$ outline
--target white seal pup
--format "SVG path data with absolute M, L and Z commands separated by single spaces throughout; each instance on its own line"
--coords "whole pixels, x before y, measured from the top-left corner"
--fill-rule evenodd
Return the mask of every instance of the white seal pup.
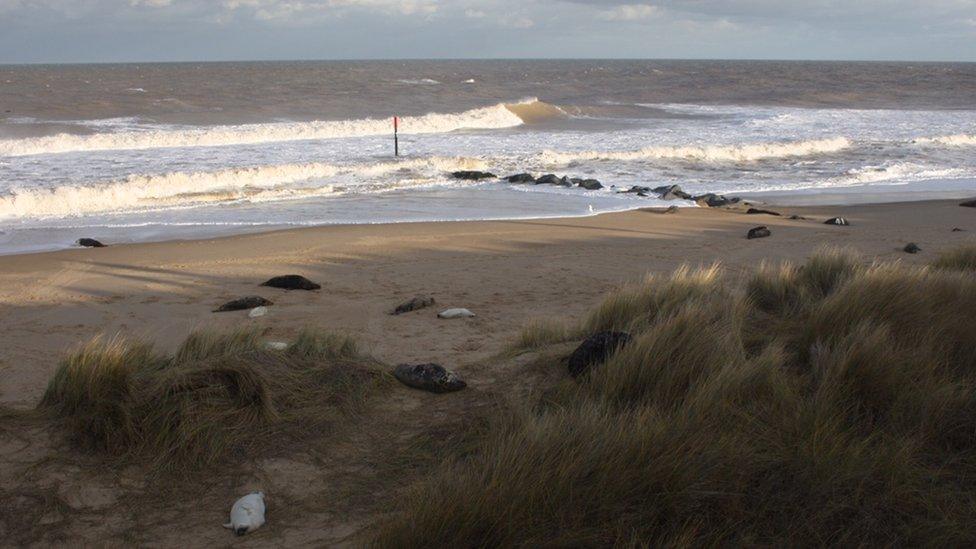
M 268 311 L 267 307 L 263 306 L 258 307 L 254 308 L 249 312 L 248 316 L 251 318 L 255 318 L 260 317 L 265 315 Z
M 467 318 L 477 316 L 469 310 L 464 308 L 451 308 L 453 309 L 448 309 L 439 313 L 437 317 L 444 319 Z
M 230 514 L 230 522 L 223 525 L 224 528 L 233 530 L 236 535 L 241 536 L 257 529 L 265 523 L 265 505 L 263 492 L 253 492 L 237 500 L 232 507 Z

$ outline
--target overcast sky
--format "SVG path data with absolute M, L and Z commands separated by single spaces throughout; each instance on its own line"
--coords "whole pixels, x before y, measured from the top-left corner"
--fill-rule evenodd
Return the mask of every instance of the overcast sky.
M 0 0 L 0 63 L 284 59 L 586 57 L 922 60 L 976 61 L 976 0 L 660 0 L 650 3 L 623 3 L 607 0 Z

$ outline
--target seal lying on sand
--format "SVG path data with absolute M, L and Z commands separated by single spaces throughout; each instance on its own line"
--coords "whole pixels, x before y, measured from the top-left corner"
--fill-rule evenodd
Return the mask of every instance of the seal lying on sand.
M 223 525 L 224 528 L 233 530 L 236 535 L 241 536 L 257 529 L 265 523 L 265 505 L 263 492 L 258 491 L 247 495 L 239 499 L 233 504 L 230 515 L 230 522 Z
M 477 316 L 469 310 L 464 308 L 451 308 L 453 309 L 448 309 L 439 313 L 437 317 L 444 319 L 467 318 Z
M 430 363 L 416 365 L 402 364 L 397 366 L 394 371 L 394 376 L 407 386 L 435 393 L 446 393 L 460 390 L 466 387 L 466 383 L 455 373 L 436 364 Z

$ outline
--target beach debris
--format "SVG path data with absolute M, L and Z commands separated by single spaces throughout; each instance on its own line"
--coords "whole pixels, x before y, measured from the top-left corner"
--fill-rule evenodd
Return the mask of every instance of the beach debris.
M 903 251 L 910 254 L 915 254 L 922 250 L 916 243 L 912 242 L 906 245 L 903 249 Z
M 78 245 L 84 247 L 93 247 L 95 248 L 106 247 L 106 245 L 95 239 L 89 238 L 80 238 L 77 242 Z
M 627 332 L 604 331 L 592 335 L 587 338 L 570 354 L 566 360 L 569 373 L 575 378 L 587 373 L 591 368 L 608 360 L 612 355 L 631 341 L 631 337 Z
M 260 285 L 289 290 L 316 290 L 321 288 L 320 284 L 315 283 L 300 275 L 285 275 L 272 278 Z
M 971 200 L 965 201 L 959 204 L 959 205 L 963 207 L 967 207 L 976 208 L 976 199 Z
M 257 307 L 261 307 L 273 305 L 272 302 L 260 296 L 247 296 L 227 302 L 213 311 L 214 312 L 226 312 L 253 309 Z
M 267 307 L 261 306 L 252 309 L 248 314 L 249 318 L 257 318 L 266 315 L 268 311 Z
M 467 170 L 463 171 L 456 171 L 451 174 L 455 179 L 472 180 L 478 180 L 483 179 L 496 178 L 497 176 L 489 172 L 475 171 L 470 171 Z
M 586 190 L 598 190 L 604 188 L 601 182 L 595 179 L 583 179 L 577 183 L 578 186 Z
M 438 313 L 438 317 L 443 319 L 447 319 L 466 318 L 475 317 L 476 315 L 469 310 L 465 308 L 451 308 Z
M 687 200 L 693 198 L 690 194 L 682 190 L 682 188 L 678 185 L 670 185 L 653 188 L 652 192 L 657 193 L 662 200 L 671 200 L 680 199 Z
M 412 365 L 408 364 L 399 364 L 394 370 L 394 376 L 401 382 L 410 387 L 435 393 L 445 393 L 457 391 L 465 388 L 466 384 L 457 374 L 434 363 Z
M 749 208 L 746 212 L 746 214 L 763 214 L 777 216 L 781 216 L 781 214 L 777 212 L 768 210 L 753 208 Z
M 265 345 L 268 349 L 278 351 L 283 351 L 288 349 L 289 344 L 285 342 L 274 341 L 270 341 L 265 343 Z
M 391 314 L 393 315 L 397 315 L 425 308 L 434 305 L 436 302 L 433 297 L 425 295 L 417 295 L 411 299 L 397 306 Z
M 233 530 L 236 535 L 241 536 L 254 531 L 265 523 L 265 512 L 266 510 L 263 492 L 257 491 L 242 497 L 233 504 L 230 514 L 230 522 L 223 525 L 224 528 Z
M 771 231 L 765 226 L 759 226 L 749 230 L 747 234 L 747 239 L 754 239 L 767 237 L 771 236 Z
M 834 217 L 824 222 L 824 224 L 842 226 L 848 226 L 851 224 L 845 218 L 839 217 Z
M 522 173 L 518 174 L 511 175 L 505 178 L 509 183 L 535 183 L 535 178 L 531 174 L 527 173 Z
M 557 176 L 553 174 L 547 174 L 540 177 L 535 180 L 535 184 L 546 184 L 557 185 L 561 184 L 561 179 Z

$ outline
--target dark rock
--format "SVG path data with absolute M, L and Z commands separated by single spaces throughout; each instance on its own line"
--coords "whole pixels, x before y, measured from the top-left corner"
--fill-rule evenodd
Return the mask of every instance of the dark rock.
M 629 189 L 624 191 L 619 191 L 622 193 L 635 193 L 639 194 L 643 193 L 645 195 L 652 192 L 652 190 L 650 187 L 638 186 L 633 186 Z
M 435 300 L 432 296 L 419 295 L 397 306 L 392 314 L 397 315 L 425 308 L 435 304 Z
M 573 185 L 578 186 L 583 180 L 582 178 L 574 177 L 573 178 L 569 178 L 570 181 Z
M 750 229 L 747 234 L 747 239 L 751 239 L 762 238 L 771 236 L 771 231 L 765 226 L 761 226 Z
M 252 309 L 257 307 L 274 305 L 271 301 L 259 296 L 248 296 L 227 302 L 212 312 L 226 312 Z
M 104 244 L 97 240 L 90 238 L 82 238 L 77 241 L 77 245 L 84 247 L 96 247 L 94 248 L 106 247 Z
M 748 214 L 763 214 L 777 216 L 781 216 L 781 214 L 773 211 L 754 208 L 750 208 L 745 212 Z
M 581 343 L 567 358 L 567 366 L 570 374 L 574 377 L 578 377 L 586 373 L 593 367 L 603 363 L 611 357 L 615 352 L 629 343 L 631 339 L 630 335 L 624 332 L 604 331 L 590 336 Z
M 682 199 L 687 200 L 692 198 L 690 194 L 683 191 L 679 185 L 671 185 L 669 186 L 663 186 L 652 189 L 653 192 L 659 195 L 661 199 L 666 200 Z
M 951 232 L 964 232 L 964 230 L 960 228 L 956 227 L 952 229 Z
M 699 206 L 716 207 L 722 207 L 740 201 L 737 199 L 731 199 L 721 195 L 717 195 L 713 193 L 709 193 L 694 197 L 693 199 Z
M 908 243 L 903 249 L 903 251 L 910 254 L 915 254 L 922 250 L 921 249 L 916 243 Z
M 579 182 L 578 185 L 580 187 L 587 190 L 598 190 L 603 188 L 603 186 L 598 180 L 594 179 L 584 179 Z
M 570 187 L 574 186 L 574 183 L 572 179 L 567 176 L 564 176 L 559 180 L 558 185 L 566 187 Z
M 837 217 L 826 220 L 823 224 L 842 226 L 848 226 L 851 224 L 844 218 Z
M 558 185 L 562 182 L 560 178 L 553 174 L 547 174 L 542 176 L 535 180 L 535 184 L 547 184 Z
M 976 199 L 972 200 L 965 201 L 959 204 L 959 205 L 963 207 L 967 207 L 976 208 Z
M 525 173 L 522 173 L 513 175 L 507 177 L 506 180 L 511 183 L 535 183 L 535 178 L 531 174 Z
M 446 393 L 460 390 L 466 387 L 466 383 L 456 374 L 435 363 L 414 365 L 402 364 L 395 367 L 394 376 L 401 382 L 410 387 L 436 393 Z
M 491 178 L 495 178 L 496 176 L 490 172 L 474 171 L 455 171 L 457 172 L 452 172 L 452 176 L 458 179 L 469 180 L 477 180 Z
M 805 220 L 808 218 L 802 217 L 804 216 L 796 215 L 794 214 L 789 217 L 789 219 L 794 220 Z
M 260 285 L 265 286 L 290 290 L 317 290 L 321 288 L 320 284 L 315 283 L 300 275 L 285 275 L 272 278 Z

